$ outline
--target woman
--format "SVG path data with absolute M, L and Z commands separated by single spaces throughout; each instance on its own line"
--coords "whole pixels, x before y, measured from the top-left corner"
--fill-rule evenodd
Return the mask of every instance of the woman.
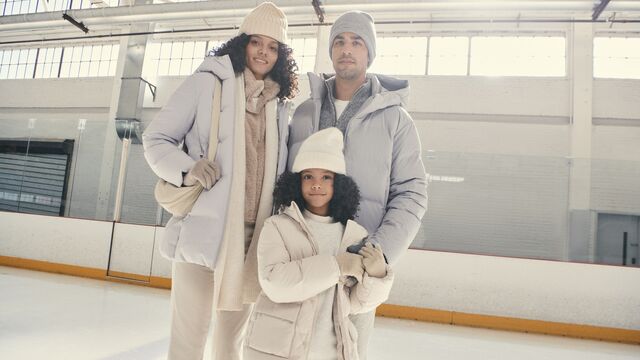
M 172 320 L 169 353 L 169 359 L 202 359 L 213 306 L 216 314 L 212 359 L 239 359 L 247 321 L 254 301 L 260 290 L 257 277 L 254 234 L 259 234 L 264 221 L 272 213 L 271 196 L 276 179 L 285 169 L 287 154 L 286 144 L 289 108 L 286 99 L 292 98 L 297 91 L 296 65 L 286 44 L 287 19 L 274 4 L 266 2 L 252 10 L 244 19 L 238 35 L 214 51 L 180 87 L 144 132 L 143 139 L 146 160 L 158 176 L 177 186 L 189 186 L 199 183 L 205 188 L 187 217 L 173 217 L 166 225 L 160 248 L 162 254 L 173 260 L 172 287 Z M 214 75 L 222 82 L 218 145 L 214 162 L 205 158 L 208 145 L 214 84 Z

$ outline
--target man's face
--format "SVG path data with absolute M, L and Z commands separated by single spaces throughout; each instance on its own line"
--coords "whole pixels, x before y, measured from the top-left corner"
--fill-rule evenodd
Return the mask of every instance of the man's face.
M 338 35 L 334 40 L 332 46 L 332 61 L 336 76 L 344 80 L 356 80 L 364 77 L 366 73 L 368 61 L 368 50 L 363 39 L 351 32 L 345 32 Z

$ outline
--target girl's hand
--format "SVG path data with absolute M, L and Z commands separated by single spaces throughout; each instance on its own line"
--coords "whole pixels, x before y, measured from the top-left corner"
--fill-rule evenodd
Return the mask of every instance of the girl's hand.
M 364 274 L 363 259 L 361 255 L 346 252 L 336 255 L 336 260 L 338 264 L 340 270 L 341 276 L 346 277 L 351 277 L 355 278 L 358 282 L 362 282 L 363 272 Z
M 363 260 L 362 260 L 365 270 L 370 276 L 378 278 L 382 278 L 387 275 L 386 264 L 383 252 L 380 245 L 375 245 L 369 242 L 367 242 L 365 246 L 360 250 L 359 254 L 363 256 Z

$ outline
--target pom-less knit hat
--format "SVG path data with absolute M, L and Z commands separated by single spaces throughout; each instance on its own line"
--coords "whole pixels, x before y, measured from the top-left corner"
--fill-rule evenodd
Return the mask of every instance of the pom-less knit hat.
M 244 19 L 239 29 L 239 33 L 244 33 L 248 35 L 264 35 L 272 38 L 283 44 L 287 42 L 287 31 L 288 23 L 285 15 L 276 5 L 271 2 L 264 2 L 252 10 Z
M 368 51 L 368 65 L 369 67 L 376 57 L 376 32 L 373 19 L 371 15 L 365 12 L 353 10 L 345 13 L 338 18 L 331 28 L 329 45 L 329 55 L 332 56 L 332 48 L 335 38 L 340 34 L 346 32 L 351 32 L 361 37 L 365 43 Z
M 292 168 L 292 172 L 300 172 L 306 169 L 325 169 L 338 174 L 346 175 L 346 168 L 343 150 L 343 135 L 341 131 L 333 126 L 315 133 L 310 136 L 302 143 L 296 156 Z

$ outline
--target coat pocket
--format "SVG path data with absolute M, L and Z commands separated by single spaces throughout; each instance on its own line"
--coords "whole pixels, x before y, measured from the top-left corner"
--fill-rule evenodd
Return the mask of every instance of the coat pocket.
M 289 358 L 291 353 L 293 341 L 295 336 L 296 324 L 302 303 L 273 303 L 262 293 L 257 301 L 251 321 L 252 322 L 247 339 L 247 345 L 254 350 L 284 358 Z
M 184 218 L 180 217 L 173 216 L 164 227 L 161 237 L 160 242 L 159 250 L 162 256 L 169 260 L 174 260 L 179 241 L 181 228 L 183 223 Z

